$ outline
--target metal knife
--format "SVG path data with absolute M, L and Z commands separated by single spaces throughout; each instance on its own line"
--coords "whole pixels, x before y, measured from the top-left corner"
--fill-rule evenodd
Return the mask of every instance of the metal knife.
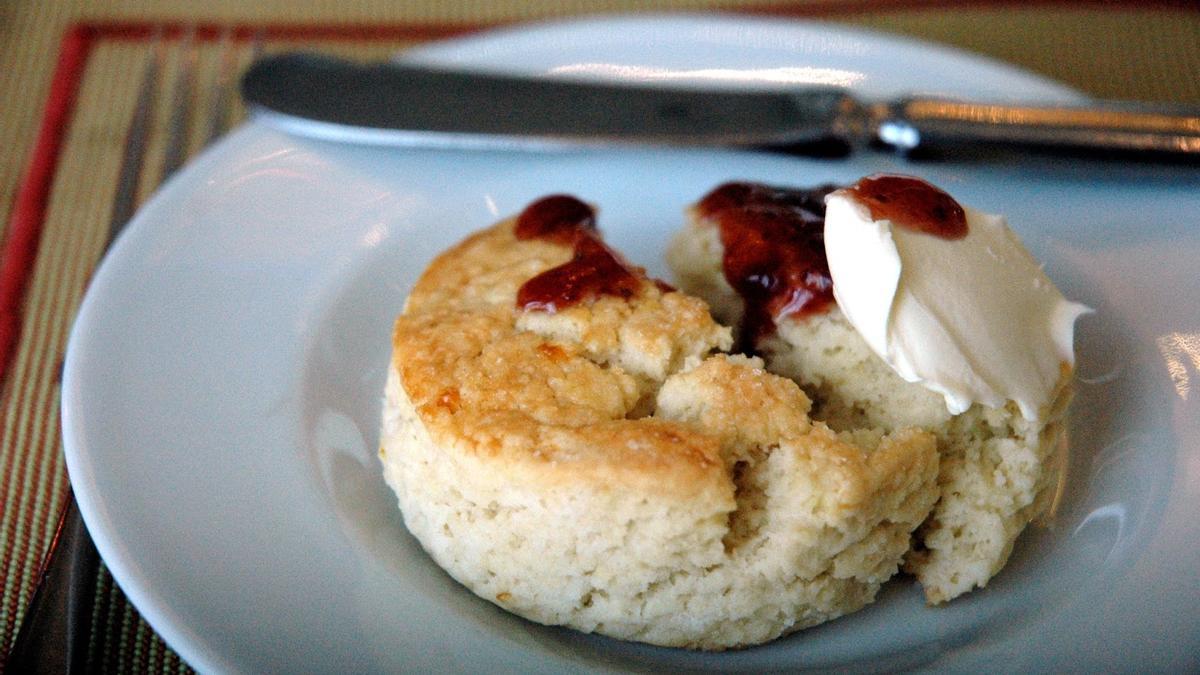
M 912 97 L 881 103 L 864 103 L 842 88 L 818 86 L 768 91 L 703 90 L 595 81 L 578 81 L 438 69 L 389 62 L 361 64 L 318 54 L 290 53 L 259 59 L 246 73 L 241 83 L 242 95 L 250 109 L 291 132 L 352 142 L 426 146 L 542 149 L 567 145 L 656 144 L 691 146 L 784 146 L 834 139 L 856 146 L 878 142 L 907 152 L 928 143 L 977 141 L 1168 153 L 1200 158 L 1200 109 L 1179 106 L 1108 102 L 1089 103 L 1086 107 L 999 104 Z

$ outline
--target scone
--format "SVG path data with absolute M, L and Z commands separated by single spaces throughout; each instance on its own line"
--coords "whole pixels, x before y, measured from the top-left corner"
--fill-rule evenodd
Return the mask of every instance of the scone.
M 740 349 L 763 357 L 768 370 L 796 380 L 814 401 L 813 416 L 836 430 L 922 428 L 937 435 L 940 457 L 939 502 L 917 535 L 905 567 L 921 581 L 928 603 L 941 603 L 986 583 L 1005 565 L 1018 534 L 1050 503 L 1062 469 L 1058 446 L 1071 393 L 1072 323 L 1086 308 L 1064 300 L 1000 218 L 965 209 L 942 191 L 907 177 L 876 176 L 841 191 L 831 186 L 802 190 L 735 182 L 715 189 L 691 209 L 689 225 L 674 238 L 667 257 L 682 289 L 707 299 L 718 319 L 738 326 Z M 916 228 L 899 224 L 912 216 L 925 221 Z
M 660 645 L 717 650 L 757 644 L 859 609 L 894 575 L 937 499 L 938 456 L 932 434 L 914 429 L 838 432 L 808 418 L 809 399 L 793 381 L 764 371 L 760 359 L 716 353 L 731 347 L 731 331 L 713 321 L 705 302 L 647 277 L 600 242 L 591 208 L 571 197 L 553 196 L 534 202 L 518 216 L 474 235 L 439 256 L 420 278 L 395 324 L 380 451 L 386 480 L 398 496 L 406 526 L 439 565 L 478 596 L 534 621 Z

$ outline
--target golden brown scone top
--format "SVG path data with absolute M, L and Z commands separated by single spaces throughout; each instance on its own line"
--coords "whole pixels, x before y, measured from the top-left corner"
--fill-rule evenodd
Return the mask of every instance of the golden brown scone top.
M 417 283 L 394 327 L 393 363 L 405 391 L 435 445 L 456 453 L 487 459 L 496 470 L 552 487 L 610 485 L 734 507 L 734 464 L 757 461 L 752 453 L 800 439 L 829 460 L 833 500 L 850 506 L 874 491 L 866 451 L 809 422 L 809 399 L 793 381 L 766 373 L 754 359 L 708 355 L 731 347 L 731 330 L 714 322 L 704 301 L 655 283 L 639 271 L 640 287 L 630 298 L 604 295 L 551 312 L 518 308 L 518 291 L 529 279 L 573 259 L 572 244 L 516 237 L 513 218 L 472 236 L 436 258 Z
M 714 349 L 729 348 L 730 331 L 712 321 L 704 301 L 661 288 L 647 278 L 633 299 L 604 296 L 551 313 L 517 308 L 517 291 L 528 279 L 571 259 L 571 245 L 516 237 L 511 219 L 474 235 L 436 258 L 416 284 L 393 330 L 393 359 L 404 388 L 435 444 L 497 459 L 514 471 L 531 471 L 544 481 L 601 479 L 661 490 L 679 489 L 693 496 L 713 490 L 732 498 L 716 439 L 681 423 L 649 417 L 658 388 L 668 375 L 696 362 Z

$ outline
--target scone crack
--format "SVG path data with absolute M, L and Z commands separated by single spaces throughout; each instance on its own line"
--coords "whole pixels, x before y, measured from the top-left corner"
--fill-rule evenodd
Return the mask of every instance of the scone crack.
M 573 253 L 563 243 L 519 239 L 510 220 L 475 235 L 436 259 L 417 284 L 395 326 L 382 445 L 386 478 L 399 497 L 406 524 L 437 563 L 477 594 L 529 619 L 658 644 L 718 650 L 757 644 L 855 610 L 872 601 L 881 584 L 898 570 L 914 529 L 924 520 L 936 497 L 937 456 L 932 435 L 912 430 L 845 436 L 809 419 L 809 398 L 793 381 L 766 372 L 760 360 L 726 354 L 732 345 L 731 331 L 713 320 L 705 302 L 648 280 L 630 297 L 602 295 L 551 312 L 517 306 L 518 289 L 532 276 L 565 263 Z
M 761 320 L 762 311 L 746 309 L 756 299 L 734 290 L 747 271 L 746 261 L 773 263 L 788 258 L 770 247 L 748 252 L 731 249 L 755 245 L 764 230 L 764 214 L 784 228 L 797 227 L 794 234 L 775 234 L 778 243 L 796 242 L 801 258 L 823 247 L 824 207 L 816 208 L 813 198 L 833 192 L 829 185 L 810 190 L 733 183 L 715 189 L 689 211 L 690 223 L 674 237 L 667 258 L 681 289 L 707 299 L 719 321 L 741 326 L 740 341 L 765 360 L 768 370 L 798 382 L 815 403 L 811 416 L 840 432 L 868 429 L 891 431 L 907 427 L 927 428 L 936 434 L 940 458 L 939 501 L 919 531 L 904 568 L 920 580 L 929 603 L 938 604 L 986 584 L 1006 562 L 1018 535 L 1030 521 L 1050 507 L 1062 481 L 1060 442 L 1065 412 L 1071 397 L 1071 369 L 1068 361 L 1060 363 L 1058 383 L 1034 421 L 1013 401 L 992 407 L 976 403 L 957 415 L 950 412 L 942 394 L 903 379 L 879 357 L 839 307 Z M 963 214 L 983 232 L 996 228 L 994 216 L 981 217 L 969 211 Z M 1085 308 L 1068 302 L 1061 313 L 1074 317 Z M 1038 269 L 1034 286 L 1043 290 L 1052 285 Z M 1023 250 L 1012 259 L 1032 258 Z M 786 269 L 773 272 L 786 280 Z M 875 232 L 869 223 L 862 232 Z M 901 178 L 892 182 L 913 183 Z

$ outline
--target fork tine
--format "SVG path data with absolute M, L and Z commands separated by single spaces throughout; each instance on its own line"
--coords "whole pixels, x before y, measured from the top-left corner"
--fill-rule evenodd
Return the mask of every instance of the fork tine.
M 252 44 L 252 49 L 251 60 L 256 61 L 263 55 L 265 47 L 264 45 L 265 37 L 263 29 L 259 28 L 254 33 Z
M 160 29 L 155 31 L 151 49 L 144 62 L 142 79 L 139 85 L 135 110 L 126 134 L 110 219 L 107 249 L 131 217 L 136 206 L 140 178 L 144 164 L 154 109 L 157 99 L 159 75 L 165 56 Z
M 92 628 L 92 610 L 100 564 L 100 557 L 80 517 L 73 495 L 69 490 L 66 509 L 61 519 L 33 594 L 9 655 L 9 666 L 16 672 L 83 672 L 87 669 Z M 137 203 L 138 190 L 146 153 L 164 55 L 161 30 L 156 30 L 144 61 L 134 110 L 125 137 L 109 223 L 107 249 L 129 220 Z
M 220 62 L 209 84 L 209 106 L 205 131 L 203 138 L 203 146 L 207 146 L 226 132 L 229 126 L 231 89 L 231 84 L 236 66 L 236 54 L 232 44 L 232 29 L 227 25 L 222 28 L 218 41 L 218 47 Z
M 160 182 L 164 181 L 182 165 L 187 155 L 192 106 L 192 99 L 197 58 L 196 30 L 194 25 L 189 25 L 186 29 L 182 40 L 175 81 L 172 94 L 167 143 L 163 161 Z

